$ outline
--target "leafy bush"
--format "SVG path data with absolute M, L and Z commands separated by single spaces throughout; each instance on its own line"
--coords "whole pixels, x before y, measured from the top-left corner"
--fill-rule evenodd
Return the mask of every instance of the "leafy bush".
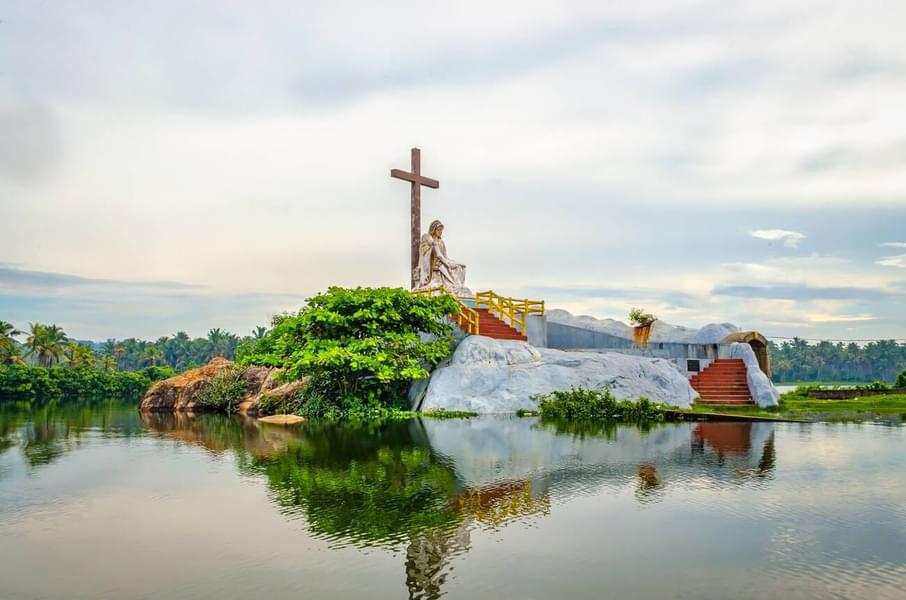
M 262 416 L 277 414 L 298 414 L 302 409 L 303 395 L 300 391 L 295 394 L 281 398 L 267 393 L 262 394 L 257 403 L 257 415 Z
M 650 325 L 656 321 L 657 317 L 650 313 L 645 312 L 642 308 L 632 308 L 629 313 L 629 320 L 637 326 L 646 326 Z
M 152 382 L 145 374 L 132 372 L 119 372 L 107 373 L 87 368 L 51 368 L 10 365 L 0 367 L 0 401 L 20 401 L 85 400 L 115 399 L 139 402 Z
M 271 330 L 252 346 L 241 348 L 240 363 L 246 365 L 266 365 L 284 369 L 281 379 L 294 380 L 310 376 L 298 413 L 311 417 L 333 417 L 342 416 L 370 418 L 391 409 L 403 409 L 405 393 L 411 381 L 427 377 L 429 368 L 449 356 L 452 348 L 451 323 L 446 317 L 459 309 L 456 300 L 448 295 L 432 297 L 416 295 L 400 288 L 364 288 L 348 289 L 333 287 L 326 292 L 309 299 L 307 305 L 295 315 L 280 315 L 274 319 Z
M 214 376 L 211 380 L 196 396 L 196 404 L 210 410 L 215 410 L 230 413 L 237 409 L 239 404 L 242 400 L 244 392 L 244 383 L 242 379 L 243 369 L 236 367 L 230 367 Z
M 636 402 L 628 400 L 617 401 L 609 390 L 600 391 L 573 388 L 569 391 L 556 391 L 549 394 L 535 397 L 539 404 L 539 411 L 543 419 L 571 421 L 587 420 L 592 421 L 664 421 L 664 407 L 651 403 L 647 398 L 641 398 Z
M 904 370 L 898 374 L 895 383 L 895 387 L 899 389 L 906 389 L 906 370 Z

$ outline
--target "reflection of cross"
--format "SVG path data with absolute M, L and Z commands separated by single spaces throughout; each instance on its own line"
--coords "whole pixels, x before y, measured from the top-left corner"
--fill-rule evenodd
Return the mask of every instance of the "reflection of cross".
M 435 189 L 439 188 L 439 181 L 421 176 L 420 163 L 420 148 L 411 148 L 411 164 L 412 172 L 408 172 L 397 169 L 391 169 L 391 177 L 405 180 L 411 182 L 411 284 L 414 289 L 417 284 L 417 277 L 415 273 L 419 259 L 419 243 L 421 234 L 420 187 L 424 186 Z

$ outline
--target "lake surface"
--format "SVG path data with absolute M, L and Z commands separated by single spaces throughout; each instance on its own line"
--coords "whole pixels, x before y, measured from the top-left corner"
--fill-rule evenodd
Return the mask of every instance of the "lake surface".
M 531 419 L 412 420 L 365 428 L 269 426 L 234 416 L 139 415 L 133 408 L 104 407 L 0 412 L 0 597 L 4 600 L 310 598 L 718 599 L 779 598 L 903 599 L 906 595 L 906 428 L 875 425 L 701 423 L 569 431 Z

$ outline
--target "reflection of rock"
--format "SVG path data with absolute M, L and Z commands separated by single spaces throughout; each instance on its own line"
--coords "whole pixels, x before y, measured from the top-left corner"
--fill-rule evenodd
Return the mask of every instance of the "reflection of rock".
M 537 405 L 531 396 L 569 388 L 609 389 L 617 399 L 634 399 L 645 397 L 656 402 L 687 408 L 697 395 L 687 380 L 670 361 L 615 353 L 573 352 L 534 347 L 524 342 L 497 340 L 481 336 L 468 336 L 457 348 L 450 364 L 434 370 L 421 406 L 422 410 L 440 409 L 474 411 L 482 413 L 514 412 L 519 409 L 536 409 Z
M 141 412 L 142 422 L 149 430 L 163 437 L 185 444 L 202 447 L 214 453 L 220 453 L 230 449 L 248 453 L 256 457 L 272 456 L 285 453 L 292 444 L 298 445 L 301 441 L 297 433 L 292 429 L 259 425 L 256 420 L 244 417 L 215 414 L 197 414 L 182 411 L 173 413 L 159 412 Z
M 150 387 L 140 405 L 140 410 L 144 412 L 200 411 L 205 409 L 196 403 L 197 396 L 210 382 L 213 378 L 237 366 L 233 362 L 221 357 L 215 357 L 206 365 L 199 368 L 188 370 L 174 377 L 156 383 Z M 281 398 L 297 392 L 304 387 L 304 382 L 292 382 L 281 385 L 275 378 L 276 369 L 266 367 L 253 366 L 243 368 L 240 376 L 244 385 L 243 397 L 238 410 L 245 414 L 256 414 L 257 404 L 264 393 Z
M 586 487 L 592 477 L 605 484 L 622 485 L 626 480 L 637 479 L 647 489 L 660 489 L 674 479 L 685 480 L 690 467 L 697 477 L 707 477 L 719 480 L 743 480 L 764 475 L 773 468 L 773 423 L 666 424 L 645 430 L 630 426 L 618 426 L 608 436 L 590 435 L 584 436 L 559 434 L 554 426 L 542 425 L 537 419 L 498 416 L 464 420 L 444 420 L 424 419 L 422 423 L 432 449 L 446 458 L 454 468 L 458 479 L 470 488 L 486 488 L 502 481 L 531 481 L 532 487 L 547 491 L 547 482 L 556 481 L 561 492 L 573 486 Z M 709 426 L 703 431 L 699 425 Z

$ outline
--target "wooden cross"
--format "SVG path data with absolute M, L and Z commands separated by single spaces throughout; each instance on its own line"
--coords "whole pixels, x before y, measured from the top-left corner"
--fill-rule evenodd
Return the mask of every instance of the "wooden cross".
M 420 148 L 411 148 L 411 164 L 412 172 L 408 172 L 398 169 L 391 169 L 391 177 L 411 182 L 411 204 L 410 208 L 411 214 L 411 285 L 414 289 L 418 282 L 416 272 L 419 260 L 419 248 L 421 233 L 421 218 L 420 187 L 424 186 L 435 189 L 439 188 L 439 181 L 421 176 L 420 159 Z

